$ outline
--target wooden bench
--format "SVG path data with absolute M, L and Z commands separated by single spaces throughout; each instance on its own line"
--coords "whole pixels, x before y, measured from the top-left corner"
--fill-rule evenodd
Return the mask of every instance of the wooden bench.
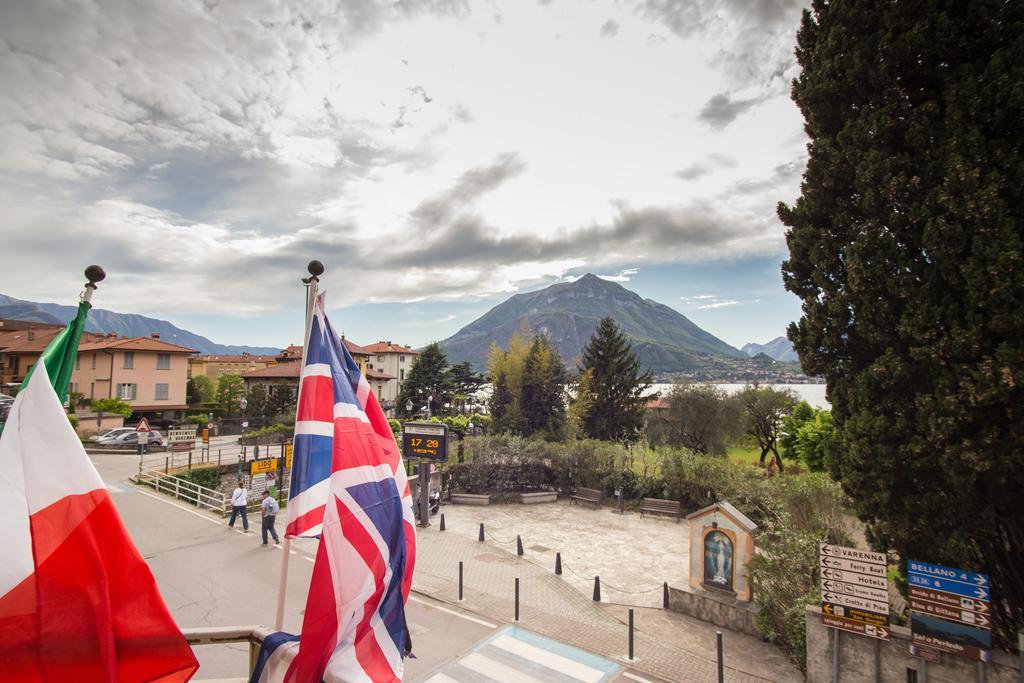
M 596 489 L 586 488 L 581 487 L 576 489 L 570 499 L 570 504 L 577 502 L 582 502 L 594 505 L 596 509 L 601 506 L 603 496 L 602 492 Z
M 645 512 L 674 515 L 677 519 L 677 523 L 682 518 L 681 503 L 678 501 L 653 498 L 644 498 L 640 508 L 641 518 L 643 518 Z

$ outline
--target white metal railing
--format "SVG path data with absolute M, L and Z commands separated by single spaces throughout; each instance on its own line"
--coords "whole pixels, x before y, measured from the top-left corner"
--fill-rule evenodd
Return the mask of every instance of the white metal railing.
M 249 657 L 249 675 L 255 667 L 261 643 L 266 637 L 272 633 L 272 629 L 262 626 L 230 626 L 226 627 L 211 627 L 183 628 L 182 632 L 190 646 L 207 645 L 216 645 L 232 643 L 248 643 L 250 648 Z
M 160 470 L 140 467 L 136 480 L 140 484 L 153 487 L 157 492 L 166 493 L 173 496 L 177 499 L 184 500 L 200 507 L 225 515 L 229 510 L 229 497 L 222 492 L 207 488 L 177 476 L 165 474 Z

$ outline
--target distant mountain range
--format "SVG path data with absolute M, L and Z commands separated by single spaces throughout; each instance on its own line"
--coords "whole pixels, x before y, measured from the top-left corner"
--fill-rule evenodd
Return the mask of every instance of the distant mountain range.
M 649 299 L 644 299 L 616 283 L 588 274 L 574 282 L 559 283 L 539 291 L 515 295 L 440 343 L 452 364 L 469 360 L 478 369 L 485 369 L 491 343 L 507 348 L 508 340 L 527 323 L 532 331 L 545 334 L 558 349 L 567 365 L 574 366 L 602 317 L 612 317 L 626 334 L 644 367 L 656 373 L 671 373 L 702 368 L 717 359 L 747 359 L 745 354 L 702 329 L 674 309 Z
M 749 343 L 743 346 L 741 350 L 751 357 L 755 356 L 759 354 L 764 354 L 777 361 L 790 362 L 799 363 L 799 358 L 791 343 L 786 337 L 781 336 L 772 340 L 765 344 Z
M 217 344 L 204 337 L 180 328 L 167 321 L 134 314 L 125 314 L 94 308 L 89 313 L 86 328 L 88 332 L 108 333 L 113 332 L 123 336 L 149 336 L 158 332 L 163 340 L 197 350 L 204 354 L 224 354 L 231 355 L 244 353 L 261 354 L 275 354 L 280 352 L 280 348 L 227 345 Z M 57 304 L 24 301 L 0 294 L 0 319 L 11 319 L 52 324 L 65 324 L 73 318 L 77 311 L 77 307 Z

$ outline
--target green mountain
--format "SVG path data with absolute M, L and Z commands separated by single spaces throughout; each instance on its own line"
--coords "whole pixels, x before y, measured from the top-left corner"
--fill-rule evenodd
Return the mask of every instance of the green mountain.
M 479 369 L 484 369 L 492 342 L 506 348 L 510 338 L 527 323 L 532 331 L 545 334 L 559 350 L 568 366 L 574 366 L 601 318 L 611 316 L 630 339 L 634 350 L 645 367 L 656 373 L 673 373 L 705 367 L 716 358 L 745 359 L 745 354 L 702 329 L 678 312 L 660 303 L 641 297 L 618 284 L 588 274 L 574 282 L 556 284 L 542 290 L 515 295 L 440 343 L 452 364 L 468 360 Z

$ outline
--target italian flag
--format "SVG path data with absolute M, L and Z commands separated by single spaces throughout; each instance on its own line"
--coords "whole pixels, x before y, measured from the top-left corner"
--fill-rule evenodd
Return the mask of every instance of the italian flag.
M 48 359 L 73 359 L 82 327 L 77 332 L 60 336 L 50 345 L 17 396 L 0 439 L 0 539 L 4 558 L 0 562 L 0 679 L 20 682 L 99 681 L 188 681 L 199 665 L 162 599 L 152 574 L 126 531 L 105 486 L 68 421 L 50 377 Z M 54 345 L 74 345 L 72 349 L 53 349 Z

